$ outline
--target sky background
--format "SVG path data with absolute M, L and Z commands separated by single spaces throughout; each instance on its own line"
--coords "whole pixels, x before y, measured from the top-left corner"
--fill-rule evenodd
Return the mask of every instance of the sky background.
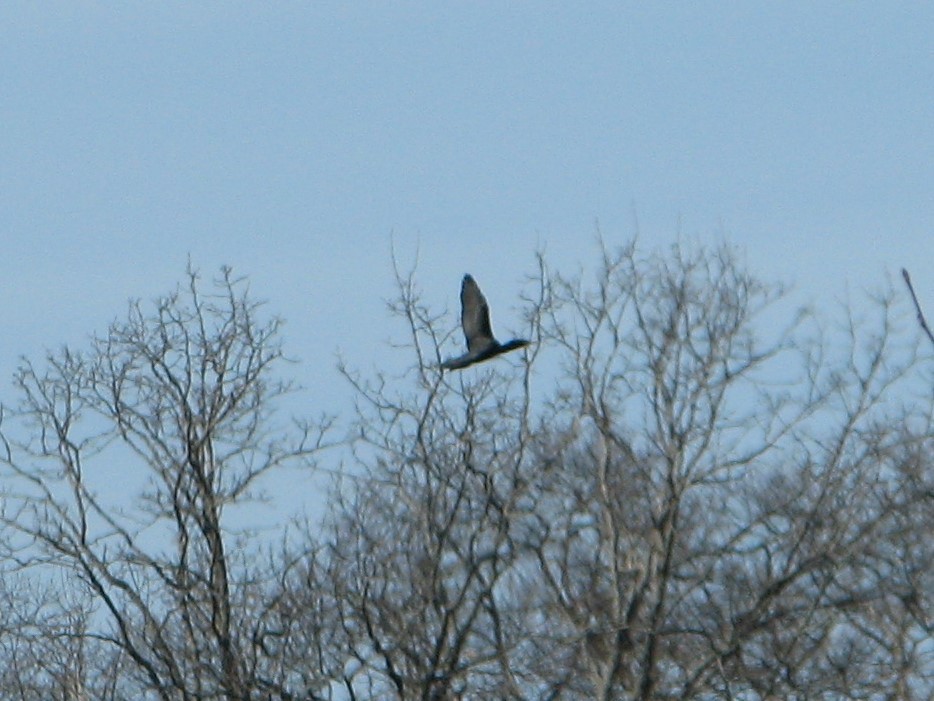
M 391 239 L 404 267 L 416 261 L 423 299 L 455 320 L 460 277 L 473 272 L 490 301 L 499 335 L 521 331 L 518 294 L 540 248 L 558 271 L 593 268 L 597 228 L 612 247 L 638 233 L 644 249 L 665 248 L 678 239 L 735 243 L 758 276 L 793 284 L 799 297 L 830 308 L 849 291 L 880 286 L 903 265 L 912 271 L 918 294 L 934 309 L 934 3 L 805 2 L 587 3 L 516 2 L 196 3 L 6 2 L 0 8 L 0 402 L 16 401 L 9 379 L 20 356 L 35 358 L 64 343 L 79 345 L 125 311 L 127 298 L 154 298 L 181 282 L 188 258 L 208 276 L 224 264 L 249 277 L 253 291 L 288 322 L 283 336 L 310 413 L 345 409 L 350 393 L 335 370 L 337 352 L 366 373 L 382 365 L 387 340 L 405 331 L 387 315 L 385 300 L 392 295 Z

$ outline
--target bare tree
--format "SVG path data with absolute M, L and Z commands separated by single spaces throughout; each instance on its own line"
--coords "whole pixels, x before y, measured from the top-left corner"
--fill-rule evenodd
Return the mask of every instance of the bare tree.
M 109 649 L 122 662 L 122 698 L 197 699 L 262 699 L 265 650 L 257 641 L 264 628 L 262 600 L 277 577 L 250 564 L 261 550 L 226 525 L 230 513 L 255 497 L 263 476 L 289 463 L 302 464 L 321 446 L 326 425 L 291 428 L 275 419 L 275 402 L 292 388 L 273 374 L 283 355 L 277 337 L 280 321 L 260 321 L 260 305 L 249 297 L 245 282 L 224 269 L 208 293 L 203 292 L 197 273 L 189 271 L 187 286 L 159 301 L 152 312 L 134 302 L 126 319 L 118 321 L 83 354 L 67 348 L 49 355 L 42 367 L 25 361 L 15 378 L 23 401 L 5 416 L 2 462 L 7 471 L 2 517 L 6 529 L 7 561 L 42 578 L 51 570 L 65 574 L 69 585 L 89 594 L 96 609 L 72 635 Z
M 349 697 L 423 699 L 524 697 L 526 683 L 513 673 L 512 659 L 522 645 L 515 612 L 503 607 L 515 582 L 510 575 L 521 553 L 516 549 L 514 528 L 529 513 L 528 490 L 534 482 L 525 453 L 531 448 L 528 426 L 531 398 L 529 366 L 517 356 L 477 375 L 441 374 L 438 321 L 419 301 L 411 274 L 398 277 L 400 296 L 390 307 L 408 321 L 409 347 L 419 362 L 411 376 L 417 391 L 407 392 L 408 381 L 380 376 L 367 381 L 344 368 L 358 399 L 355 450 L 358 469 L 351 484 L 335 493 L 327 558 L 329 580 L 341 626 L 346 657 L 344 686 Z
M 109 654 L 98 656 L 94 640 L 85 637 L 91 609 L 88 597 L 68 595 L 52 582 L 39 583 L 27 577 L 12 576 L 8 574 L 0 581 L 0 599 L 2 603 L 0 624 L 0 698 L 20 701 L 41 701 L 47 699 L 66 701 L 84 701 L 88 699 L 110 699 L 122 698 L 114 693 L 115 668 Z
M 65 348 L 38 366 L 25 361 L 16 378 L 22 403 L 2 414 L 2 584 L 0 694 L 13 699 L 406 699 L 926 699 L 934 695 L 934 647 L 930 644 L 934 587 L 934 412 L 929 359 L 903 331 L 906 317 L 892 289 L 849 306 L 830 319 L 788 311 L 783 291 L 750 275 L 733 249 L 683 246 L 645 254 L 634 243 L 613 251 L 604 245 L 595 275 L 570 277 L 550 272 L 542 259 L 527 283 L 525 318 L 533 345 L 496 361 L 444 374 L 439 365 L 457 325 L 423 304 L 412 273 L 397 273 L 398 295 L 389 307 L 403 322 L 410 367 L 399 376 L 342 369 L 358 408 L 324 521 L 282 534 L 279 546 L 259 547 L 229 523 L 260 489 L 264 476 L 289 463 L 304 464 L 323 446 L 328 422 L 291 426 L 272 411 L 289 386 L 273 375 L 281 356 L 275 320 L 262 323 L 244 284 L 225 271 L 207 295 L 192 272 L 185 287 L 147 311 L 138 303 L 84 354 Z
M 917 396 L 915 348 L 901 338 L 891 291 L 868 303 L 874 323 L 844 308 L 844 322 L 834 327 L 802 313 L 775 329 L 782 290 L 761 283 L 743 269 L 734 250 L 676 247 L 668 254 L 641 255 L 634 245 L 604 253 L 594 284 L 539 272 L 528 318 L 539 344 L 526 363 L 507 362 L 444 376 L 437 369 L 440 319 L 421 304 L 410 276 L 400 276 L 400 296 L 393 308 L 406 320 L 418 363 L 410 390 L 397 377 L 364 380 L 348 372 L 358 398 L 358 479 L 335 496 L 329 567 L 346 646 L 348 695 L 355 698 L 653 699 L 658 698 L 928 698 L 934 666 L 927 640 L 934 559 L 924 536 L 933 522 L 931 396 Z

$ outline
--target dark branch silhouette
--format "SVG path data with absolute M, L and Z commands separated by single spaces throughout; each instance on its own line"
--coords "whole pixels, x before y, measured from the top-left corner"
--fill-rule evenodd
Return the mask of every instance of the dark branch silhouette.
M 462 312 L 461 321 L 467 344 L 468 352 L 461 356 L 449 359 L 441 364 L 441 368 L 450 370 L 463 368 L 473 364 L 487 360 L 501 354 L 529 345 L 529 340 L 515 339 L 501 345 L 495 338 L 492 332 L 488 304 L 472 275 L 466 274 L 462 280 L 461 297 Z
M 901 272 L 907 286 L 915 307 L 918 321 L 920 326 L 932 343 L 934 343 L 934 335 L 927 323 L 907 270 L 904 267 Z

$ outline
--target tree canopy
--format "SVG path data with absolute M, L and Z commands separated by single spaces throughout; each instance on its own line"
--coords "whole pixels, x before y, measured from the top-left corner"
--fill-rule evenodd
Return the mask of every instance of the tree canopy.
M 603 244 L 594 271 L 571 276 L 550 270 L 541 256 L 523 288 L 524 322 L 531 345 L 508 356 L 451 374 L 438 367 L 457 325 L 421 297 L 414 272 L 398 272 L 392 309 L 405 333 L 406 372 L 396 375 L 340 367 L 357 414 L 337 420 L 283 421 L 278 409 L 303 367 L 284 364 L 278 323 L 227 268 L 208 284 L 190 269 L 179 289 L 150 305 L 139 303 L 84 349 L 63 348 L 38 361 L 24 360 L 15 378 L 18 397 L 2 406 L 2 451 L 0 695 L 12 699 L 314 700 L 323 699 L 927 699 L 934 693 L 934 645 L 930 642 L 934 585 L 934 375 L 909 299 L 892 288 L 821 314 L 791 309 L 783 289 L 755 277 L 733 248 L 680 245 L 647 253 L 631 243 L 615 250 Z M 256 496 L 264 480 L 291 479 L 283 469 L 320 469 L 335 474 L 322 517 L 262 540 L 239 527 L 236 510 Z M 128 485 L 118 499 L 101 479 Z M 309 406 L 308 415 L 328 416 L 329 406 Z

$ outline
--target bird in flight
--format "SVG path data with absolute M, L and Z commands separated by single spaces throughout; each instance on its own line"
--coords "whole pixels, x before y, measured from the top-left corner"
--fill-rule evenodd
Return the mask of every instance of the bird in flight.
M 529 340 L 515 339 L 501 345 L 493 336 L 488 305 L 478 285 L 471 275 L 467 274 L 463 278 L 460 297 L 462 309 L 461 322 L 467 345 L 468 352 L 461 356 L 449 359 L 441 364 L 442 369 L 452 370 L 459 369 L 484 361 L 501 354 L 529 345 Z

